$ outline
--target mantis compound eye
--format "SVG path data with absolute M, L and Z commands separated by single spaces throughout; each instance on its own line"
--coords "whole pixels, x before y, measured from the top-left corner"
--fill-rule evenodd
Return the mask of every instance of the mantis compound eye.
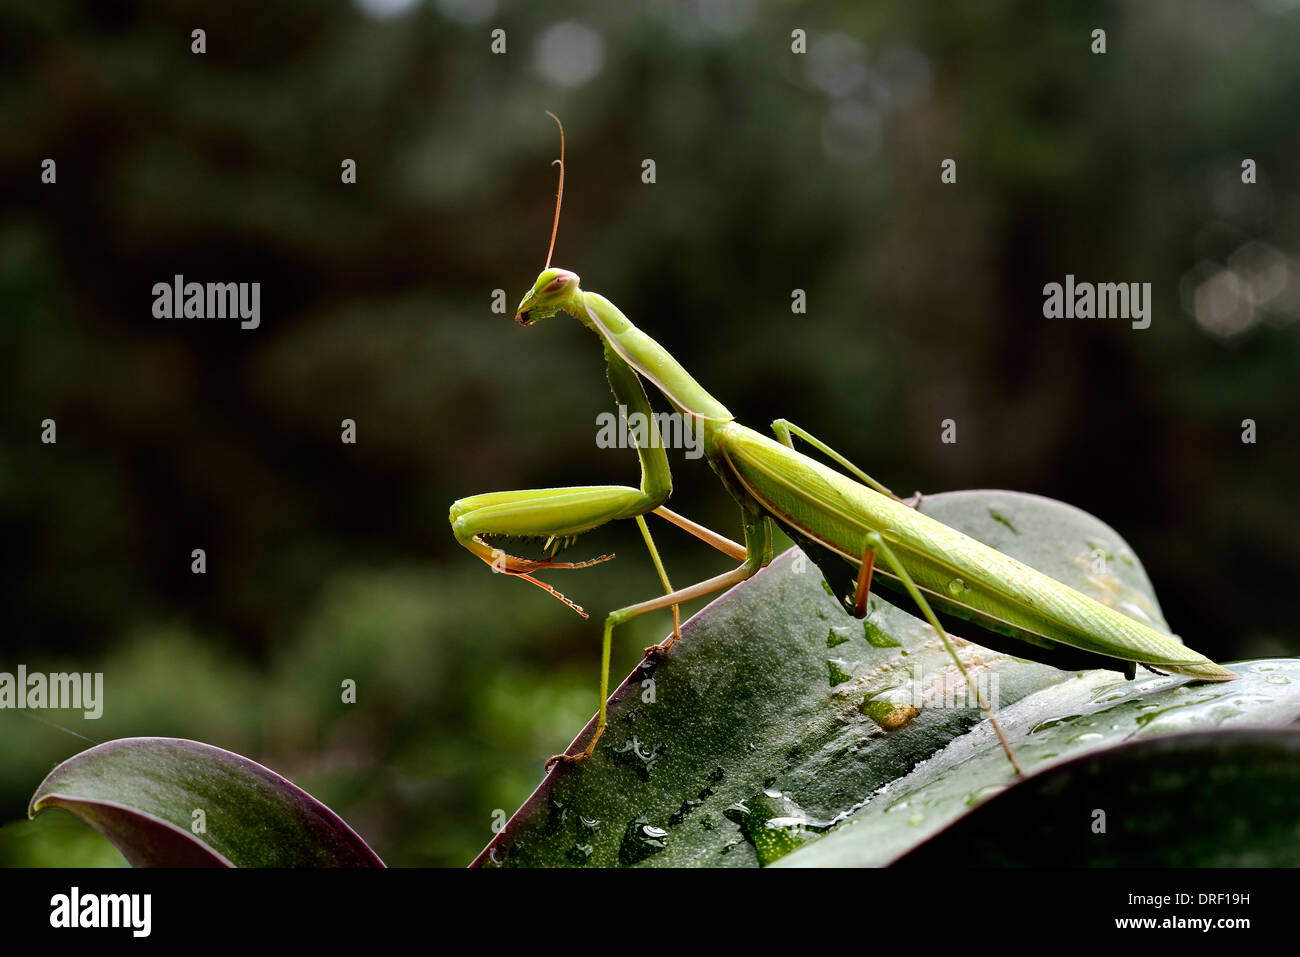
M 578 284 L 578 277 L 576 274 L 566 270 L 558 270 L 556 276 L 540 291 L 544 294 L 552 294 L 560 292 L 569 286 Z

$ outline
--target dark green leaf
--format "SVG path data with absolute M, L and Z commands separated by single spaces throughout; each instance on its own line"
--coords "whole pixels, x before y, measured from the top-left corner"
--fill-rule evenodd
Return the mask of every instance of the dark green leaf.
M 291 782 L 251 760 L 210 745 L 176 738 L 128 738 L 107 742 L 76 755 L 55 768 L 36 791 L 29 808 L 30 818 L 49 808 L 66 809 L 103 833 L 133 866 L 348 867 L 384 866 L 370 848 L 334 813 Z M 197 820 L 203 821 L 203 834 L 191 830 Z
M 1300 731 L 1293 729 L 1254 729 L 1187 734 L 1136 742 L 1088 754 L 1045 771 L 995 797 L 898 861 L 899 866 L 1046 866 L 1192 867 L 1197 866 L 1300 867 Z
M 1112 672 L 1091 671 L 1034 694 L 999 711 L 999 721 L 1026 772 L 1031 774 L 1072 757 L 1133 741 L 1230 725 L 1284 725 L 1300 718 L 1300 661 L 1284 659 L 1243 663 L 1232 666 L 1243 678 L 1232 683 L 1192 683 L 1187 679 L 1147 674 L 1131 682 Z M 825 839 L 781 861 L 782 866 L 875 866 L 889 863 L 1014 782 L 1005 773 L 1006 760 L 996 740 L 983 728 L 957 739 L 930 760 L 882 790 Z

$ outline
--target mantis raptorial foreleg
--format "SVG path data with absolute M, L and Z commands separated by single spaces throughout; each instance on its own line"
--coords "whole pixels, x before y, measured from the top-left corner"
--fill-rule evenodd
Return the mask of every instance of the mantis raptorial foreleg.
M 759 514 L 748 518 L 745 525 L 746 555 L 744 562 L 733 570 L 668 594 L 613 611 L 606 619 L 603 634 L 600 694 L 600 703 L 595 732 L 583 751 L 575 755 L 561 754 L 550 757 L 546 765 L 548 771 L 557 764 L 571 764 L 591 756 L 607 724 L 607 704 L 611 649 L 613 629 L 622 623 L 646 613 L 685 602 L 733 587 L 756 574 L 771 558 L 771 532 L 767 519 Z
M 640 412 L 649 426 L 647 446 L 636 448 L 641 466 L 641 488 L 611 485 L 489 493 L 463 499 L 452 505 L 450 517 L 457 541 L 499 572 L 519 576 L 551 593 L 586 618 L 586 612 L 552 587 L 532 577 L 534 571 L 586 568 L 610 559 L 612 554 L 583 562 L 556 562 L 555 556 L 584 533 L 615 520 L 639 517 L 660 507 L 672 492 L 671 472 L 644 386 L 623 359 L 611 350 L 606 350 L 610 388 L 619 404 L 634 413 Z M 511 555 L 484 539 L 496 537 L 544 540 L 545 558 L 529 559 Z M 647 528 L 642 531 L 667 591 L 667 579 Z
M 606 621 L 602 654 L 602 683 L 598 729 L 583 756 L 590 755 L 604 727 L 612 630 L 618 623 L 646 612 L 672 606 L 674 622 L 672 637 L 664 643 L 645 650 L 647 654 L 665 650 L 680 638 L 680 602 L 727 588 L 749 577 L 771 557 L 770 532 L 761 518 L 762 536 L 753 537 L 747 526 L 747 546 L 742 546 L 661 506 L 672 490 L 671 474 L 654 415 L 640 379 L 617 353 L 607 348 L 608 378 L 615 399 L 632 414 L 640 413 L 648 426 L 647 443 L 637 448 L 642 472 L 641 487 L 597 486 L 488 493 L 463 499 L 453 505 L 449 516 L 458 542 L 498 571 L 517 576 L 539 586 L 585 617 L 586 610 L 531 574 L 538 571 L 586 568 L 612 558 L 612 554 L 581 562 L 555 561 L 555 556 L 583 533 L 615 520 L 635 518 L 666 595 L 613 612 Z M 685 589 L 674 591 L 643 515 L 653 512 L 744 563 L 737 570 Z M 487 540 L 495 536 L 544 540 L 545 559 L 529 559 L 507 554 Z
M 878 532 L 870 532 L 865 537 L 864 557 L 859 576 L 858 602 L 865 612 L 866 597 L 869 590 L 874 555 L 878 552 L 902 582 L 905 588 L 950 655 L 985 716 L 989 721 L 1017 775 L 1023 773 L 999 725 L 981 694 L 978 687 L 966 669 L 946 632 L 940 624 L 930 605 L 918 588 L 904 566 L 897 558 Z

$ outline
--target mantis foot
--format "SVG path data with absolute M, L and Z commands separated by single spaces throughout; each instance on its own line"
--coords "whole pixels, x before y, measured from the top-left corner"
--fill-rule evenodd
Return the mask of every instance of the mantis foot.
M 555 755 L 548 759 L 545 766 L 545 772 L 548 773 L 558 766 L 572 766 L 591 757 L 593 748 L 589 747 L 588 749 L 575 755 L 563 754 Z
M 580 753 L 576 755 L 558 754 L 553 756 L 547 760 L 545 767 L 545 772 L 549 773 L 552 769 L 558 765 L 562 765 L 567 766 L 575 764 L 587 757 L 586 753 Z
M 591 741 L 583 751 L 575 755 L 563 754 L 554 755 L 546 761 L 545 772 L 548 773 L 557 766 L 571 766 L 592 756 L 596 744 L 604 730 L 605 725 L 602 723 Z
M 680 638 L 680 634 L 675 634 L 664 642 L 645 648 L 643 654 L 643 658 L 659 657 L 665 654 Z

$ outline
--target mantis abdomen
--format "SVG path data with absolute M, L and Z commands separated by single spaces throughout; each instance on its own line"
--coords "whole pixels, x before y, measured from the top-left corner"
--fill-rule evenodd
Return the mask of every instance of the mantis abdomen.
M 1126 671 L 1119 663 L 1134 661 L 1164 671 L 1200 678 L 1229 680 L 1236 676 L 1178 641 L 1002 553 L 739 423 L 725 422 L 713 429 L 713 442 L 747 492 L 799 539 L 837 555 L 854 569 L 862 563 L 865 536 L 876 531 L 889 544 L 938 613 L 973 625 L 955 632 L 980 643 L 1006 646 L 995 638 L 1004 635 L 1029 644 L 1014 647 L 1013 653 L 1034 659 L 1059 644 L 1084 652 L 1071 667 L 1108 667 Z M 896 590 L 902 590 L 897 577 L 884 567 L 875 572 Z M 1070 659 L 1069 653 L 1046 659 L 1057 666 Z M 1092 661 L 1090 655 L 1112 660 Z

